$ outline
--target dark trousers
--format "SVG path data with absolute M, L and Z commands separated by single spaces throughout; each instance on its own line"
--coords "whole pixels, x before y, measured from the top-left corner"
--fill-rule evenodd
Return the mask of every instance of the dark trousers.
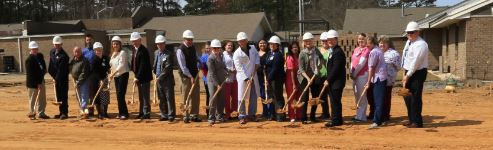
M 382 81 L 379 80 L 381 79 L 376 79 L 378 80 L 374 83 L 372 83 L 373 85 L 373 104 L 375 109 L 374 113 L 373 122 L 379 125 L 381 125 L 383 121 L 382 116 L 383 118 L 384 103 L 386 87 L 386 80 Z
M 263 104 L 262 102 L 262 117 L 267 118 L 274 118 L 275 116 L 275 108 L 274 104 Z M 271 98 L 272 98 L 272 96 L 273 95 L 269 94 L 270 96 L 266 97 L 266 92 L 264 80 L 259 75 L 259 82 L 260 96 L 262 99 Z M 272 91 L 268 91 L 267 93 L 271 92 Z
M 334 124 L 343 124 L 342 111 L 342 105 L 341 101 L 342 97 L 343 89 L 333 89 L 329 87 L 328 91 L 330 100 L 331 111 L 331 115 L 332 117 L 331 122 Z
M 301 120 L 303 121 L 307 121 L 307 113 L 309 96 L 307 91 L 302 96 L 301 94 L 302 99 L 301 100 L 305 103 L 302 108 L 301 113 L 302 111 L 302 115 Z M 320 91 L 320 87 L 321 87 L 319 83 L 312 83 L 314 84 L 310 85 L 309 89 L 312 96 L 313 97 L 318 97 Z M 316 112 L 317 106 L 312 106 L 310 112 L 310 120 L 314 121 L 315 119 Z M 307 86 L 308 82 L 306 79 L 304 79 L 301 85 L 302 90 L 303 89 Z
M 117 98 L 118 104 L 119 116 L 123 116 L 127 117 L 129 116 L 126 102 L 125 97 L 127 89 L 129 75 L 128 71 L 127 73 L 122 74 L 119 76 L 114 78 L 115 85 Z
M 367 90 L 368 92 L 366 94 L 368 102 L 369 108 L 369 114 L 367 118 L 369 119 L 373 119 L 374 117 L 375 106 L 374 103 L 374 95 L 372 91 L 373 91 L 374 85 L 372 84 L 370 84 L 369 88 Z
M 278 114 L 275 113 L 275 110 L 281 109 L 284 107 L 285 101 L 283 95 L 283 90 L 284 80 L 280 79 L 275 79 L 277 80 L 270 81 L 268 87 L 269 93 L 267 94 L 272 95 L 273 101 L 273 103 L 275 107 L 275 109 L 271 109 L 271 113 L 274 114 L 276 114 L 278 122 L 279 121 L 281 121 L 285 119 L 285 115 L 284 113 Z
M 404 98 L 407 110 L 408 110 L 408 116 L 410 123 L 415 123 L 419 126 L 422 126 L 423 122 L 421 112 L 422 114 L 422 94 L 424 83 L 426 79 L 427 75 L 427 68 L 423 68 L 425 69 L 418 70 L 409 78 L 407 82 L 405 87 L 409 89 L 412 95 L 410 96 L 405 96 Z
M 68 81 L 56 81 L 55 87 L 56 93 L 58 95 L 56 95 L 58 102 L 62 102 L 61 103 L 59 106 L 59 111 L 61 116 L 63 114 L 68 116 Z
M 329 90 L 327 86 L 324 90 L 325 91 L 319 91 L 322 92 L 321 97 L 320 95 L 320 100 L 324 101 L 321 104 L 322 109 L 322 113 L 320 117 L 323 119 L 327 119 L 330 118 L 329 109 L 328 92 Z M 321 87 L 322 89 L 324 85 L 322 83 Z
M 98 74 L 93 72 L 89 75 L 88 80 L 88 90 L 89 100 L 90 98 L 89 103 L 91 103 L 95 96 L 99 87 L 99 83 Z M 94 109 L 89 108 L 89 115 L 94 115 Z
M 143 82 L 139 82 L 135 85 L 137 85 L 139 97 L 139 116 L 150 116 L 151 111 L 150 98 L 150 82 L 146 82 L 142 83 Z
M 176 110 L 174 92 L 174 86 L 170 80 L 162 79 L 164 80 L 158 80 L 157 84 L 158 96 L 158 97 L 160 101 L 159 105 L 161 116 L 161 117 L 174 118 L 176 117 Z
M 391 101 L 392 95 L 392 90 L 393 86 L 386 86 L 385 97 L 383 105 L 384 105 L 383 108 L 383 114 L 382 118 L 384 122 L 390 120 Z
M 209 106 L 209 103 L 210 99 L 209 101 L 210 97 L 209 90 L 207 82 L 204 81 L 204 85 L 206 94 L 206 106 Z M 210 110 L 206 109 L 206 116 L 209 116 L 209 111 Z

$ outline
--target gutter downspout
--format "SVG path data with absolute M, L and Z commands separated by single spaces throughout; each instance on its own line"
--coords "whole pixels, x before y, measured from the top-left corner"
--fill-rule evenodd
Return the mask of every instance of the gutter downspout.
M 18 40 L 17 39 L 18 43 L 18 49 L 19 61 L 18 59 L 19 67 L 19 73 L 22 73 L 23 71 L 23 64 L 22 59 L 23 61 L 21 47 L 20 38 L 17 38 Z

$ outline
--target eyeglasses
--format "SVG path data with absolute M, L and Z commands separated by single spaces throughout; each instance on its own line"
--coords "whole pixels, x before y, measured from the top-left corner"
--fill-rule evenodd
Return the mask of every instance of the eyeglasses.
M 414 34 L 416 32 L 414 31 L 410 31 L 406 32 L 408 35 Z

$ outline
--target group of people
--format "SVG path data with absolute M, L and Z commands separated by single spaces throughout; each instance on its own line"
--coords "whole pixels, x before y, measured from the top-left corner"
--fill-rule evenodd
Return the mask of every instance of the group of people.
M 129 36 L 134 49 L 128 50 L 122 49 L 122 39 L 115 35 L 111 41 L 111 56 L 104 56 L 102 43 L 95 42 L 91 34 L 85 36 L 86 48 L 73 47 L 73 57 L 71 61 L 62 47 L 62 38 L 58 36 L 53 37 L 53 48 L 50 52 L 50 61 L 47 69 L 42 54 L 38 52 L 38 44 L 34 41 L 29 43 L 30 54 L 26 61 L 27 81 L 30 109 L 29 117 L 35 119 L 36 115 L 44 119 L 50 118 L 43 112 L 46 107 L 44 77 L 47 71 L 53 79 L 56 98 L 60 113 L 54 117 L 64 120 L 68 117 L 68 92 L 69 74 L 71 74 L 79 104 L 81 117 L 95 117 L 95 106 L 99 119 L 109 118 L 107 112 L 109 101 L 110 82 L 114 81 L 115 85 L 118 109 L 117 119 L 125 120 L 130 118 L 125 98 L 130 70 L 134 73 L 132 88 L 138 88 L 139 110 L 138 119 L 150 119 L 151 110 L 150 99 L 150 82 L 155 79 L 159 101 L 160 121 L 174 121 L 177 116 L 175 103 L 173 66 L 177 66 L 181 82 L 183 123 L 201 122 L 199 115 L 200 100 L 199 71 L 202 71 L 205 88 L 207 92 L 206 108 L 207 120 L 210 124 L 236 119 L 242 124 L 260 119 L 282 121 L 288 120 L 292 122 L 299 121 L 304 124 L 327 120 L 326 127 L 339 126 L 343 124 L 341 97 L 346 84 L 346 54 L 338 44 L 338 34 L 334 29 L 320 34 L 321 47 L 316 47 L 313 36 L 309 31 L 302 36 L 302 48 L 297 41 L 290 43 L 286 54 L 281 47 L 281 39 L 274 35 L 268 40 L 259 40 L 257 46 L 248 44 L 249 40 L 246 33 L 240 31 L 236 37 L 237 49 L 233 41 L 222 42 L 215 38 L 207 43 L 203 55 L 199 57 L 193 42 L 194 36 L 191 30 L 185 30 L 183 34 L 183 43 L 174 51 L 166 48 L 166 37 L 159 35 L 155 37 L 156 48 L 152 63 L 147 48 L 142 45 L 140 33 L 134 32 Z M 405 30 L 408 40 L 403 51 L 402 59 L 387 36 L 378 38 L 363 33 L 358 35 L 358 44 L 351 57 L 349 76 L 352 80 L 356 106 L 356 114 L 352 122 L 363 122 L 372 120 L 371 129 L 385 124 L 390 118 L 392 88 L 396 81 L 397 72 L 403 67 L 405 73 L 402 80 L 404 87 L 412 93 L 404 98 L 408 112 L 409 122 L 405 126 L 412 128 L 424 127 L 421 116 L 423 83 L 426 79 L 428 46 L 419 35 L 419 28 L 416 22 L 410 22 Z M 258 98 L 263 103 L 261 118 L 256 118 Z M 317 117 L 316 112 L 319 103 L 322 109 L 321 115 Z M 283 97 L 284 89 L 288 97 Z M 367 104 L 370 111 L 367 117 Z M 306 113 L 310 105 L 310 114 Z

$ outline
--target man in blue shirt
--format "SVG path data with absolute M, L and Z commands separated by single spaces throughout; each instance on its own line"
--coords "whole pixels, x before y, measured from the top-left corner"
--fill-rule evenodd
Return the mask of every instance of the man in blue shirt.
M 93 66 L 94 66 L 93 63 L 94 63 L 95 53 L 93 49 L 94 38 L 92 34 L 86 34 L 85 37 L 85 45 L 86 47 L 82 49 L 82 55 L 85 59 L 89 61 L 90 66 L 88 80 L 89 81 L 88 86 L 83 87 L 83 88 L 87 88 L 89 89 L 84 89 L 82 90 L 89 91 L 89 96 L 90 100 L 92 100 L 96 93 L 98 89 L 98 84 L 97 73 L 94 73 L 92 65 Z M 91 107 L 90 106 L 88 117 L 93 117 L 94 115 L 94 109 Z

